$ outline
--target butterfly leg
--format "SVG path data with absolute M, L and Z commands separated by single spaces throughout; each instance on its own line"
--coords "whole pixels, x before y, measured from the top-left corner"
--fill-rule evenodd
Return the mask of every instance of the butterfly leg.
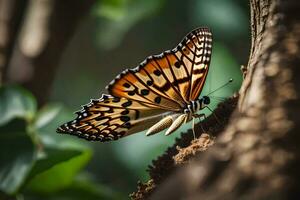
M 192 130 L 194 138 L 194 141 L 196 139 L 195 128 L 195 118 L 193 116 L 193 120 L 192 124 L 193 122 L 192 126 Z
M 199 114 L 194 114 L 193 117 L 198 118 L 199 118 L 200 121 L 202 116 L 205 120 L 206 119 L 206 115 L 203 113 Z
M 211 111 L 217 122 L 217 123 L 221 125 L 221 122 L 217 116 L 210 107 L 207 106 L 207 108 Z
M 194 118 L 199 118 L 200 122 L 199 122 L 201 129 L 203 133 L 206 132 L 202 125 L 201 118 L 202 116 L 205 120 L 206 119 L 206 115 L 203 113 L 199 114 L 194 114 Z

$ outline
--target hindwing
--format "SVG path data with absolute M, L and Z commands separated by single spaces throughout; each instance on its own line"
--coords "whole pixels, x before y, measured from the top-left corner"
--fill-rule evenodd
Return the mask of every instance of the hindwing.
M 162 115 L 165 111 L 161 109 L 157 109 L 146 104 L 133 101 L 123 98 L 114 97 L 109 95 L 104 95 L 99 100 L 92 100 L 88 105 L 83 106 L 82 110 L 76 112 L 77 118 L 74 120 L 64 124 L 56 130 L 60 133 L 66 133 L 79 136 L 88 140 L 95 140 L 104 141 L 115 140 L 133 133 L 138 132 L 150 127 L 161 119 Z

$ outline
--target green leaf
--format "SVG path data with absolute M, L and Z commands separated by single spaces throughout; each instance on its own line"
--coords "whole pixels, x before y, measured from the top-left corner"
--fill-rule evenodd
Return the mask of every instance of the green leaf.
M 28 191 L 42 193 L 53 193 L 65 188 L 66 188 L 72 184 L 74 178 L 81 169 L 87 164 L 91 157 L 91 151 L 87 149 L 83 152 L 83 153 L 78 156 L 74 157 L 71 159 L 65 161 L 54 166 L 48 170 L 37 175 L 26 185 L 25 190 Z
M 84 167 L 90 159 L 91 155 L 91 148 L 83 143 L 85 142 L 69 135 L 56 134 L 56 128 L 63 123 L 71 118 L 71 113 L 58 104 L 48 104 L 39 111 L 33 123 L 33 128 L 37 132 L 44 149 L 43 154 L 39 154 L 40 156 L 33 168 L 28 179 L 28 185 L 25 186 L 25 189 L 42 193 L 51 193 L 66 187 L 72 183 L 73 179 L 83 166 Z M 44 182 L 41 186 L 40 182 Z
M 28 121 L 32 120 L 35 114 L 37 107 L 36 101 L 30 93 L 20 87 L 16 86 L 7 86 L 0 88 L 0 114 L 1 112 L 0 119 L 0 126 L 6 123 L 14 118 L 20 118 L 24 119 Z
M 35 148 L 30 138 L 25 131 L 25 125 L 24 121 L 15 119 L 2 128 L 1 126 L 0 135 L 0 144 L 1 148 L 0 155 L 0 190 L 8 194 L 15 194 L 23 183 L 25 179 L 29 173 L 35 159 Z
M 74 178 L 77 174 L 87 163 L 91 157 L 91 150 L 80 142 L 74 142 L 76 138 L 62 136 L 55 132 L 56 127 L 62 122 L 66 121 L 66 115 L 69 119 L 69 112 L 65 112 L 62 106 L 53 104 L 46 106 L 37 113 L 36 103 L 32 95 L 19 87 L 15 86 L 8 86 L 0 89 L 0 143 L 1 147 L 0 158 L 0 190 L 7 194 L 12 195 L 18 194 L 20 188 L 24 189 L 29 188 L 34 191 L 49 193 L 67 187 L 72 183 Z M 35 140 L 36 148 L 32 141 Z
M 88 200 L 96 200 L 94 199 L 109 200 L 126 199 L 128 196 L 128 194 L 124 194 L 122 195 L 104 185 L 97 183 L 93 182 L 88 174 L 84 173 L 85 174 L 81 174 L 66 188 L 61 190 L 54 193 L 48 194 L 34 193 L 28 192 L 24 194 L 25 199 L 37 200 L 41 199 L 46 200 L 83 200 L 81 199 Z
M 32 179 L 34 177 L 38 174 L 50 169 L 52 167 L 60 163 L 82 154 L 82 151 L 70 149 L 62 149 L 49 148 L 45 149 L 41 156 L 37 160 L 28 177 L 28 180 Z
M 34 124 L 35 129 L 40 129 L 46 126 L 53 121 L 56 116 L 57 118 L 57 116 L 62 109 L 62 105 L 58 104 L 48 104 L 38 111 L 38 113 L 36 117 L 36 121 L 35 119 Z
M 6 86 L 0 88 L 0 144 L 1 148 L 0 157 L 0 190 L 7 194 L 16 194 L 28 175 L 35 160 L 35 147 L 27 132 L 28 127 L 27 124 L 34 118 L 36 111 L 36 101 L 30 93 L 18 86 Z

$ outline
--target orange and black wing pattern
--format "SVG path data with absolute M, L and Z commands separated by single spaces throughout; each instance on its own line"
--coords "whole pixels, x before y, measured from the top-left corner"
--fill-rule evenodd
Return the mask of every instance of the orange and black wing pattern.
M 123 97 L 133 100 L 141 101 L 145 101 L 154 105 L 168 109 L 180 109 L 187 103 L 198 98 L 203 88 L 205 80 L 207 76 L 211 57 L 212 47 L 212 35 L 208 28 L 199 28 L 188 34 L 174 49 L 167 51 L 159 55 L 150 56 L 137 67 L 133 69 L 126 70 L 119 75 L 107 87 L 110 94 L 114 96 Z M 160 99 L 163 101 L 156 101 Z
M 113 140 L 147 129 L 159 121 L 162 117 L 175 112 L 181 112 L 187 103 L 198 98 L 203 88 L 208 71 L 210 61 L 212 46 L 212 35 L 208 28 L 198 28 L 189 33 L 173 50 L 166 51 L 159 55 L 150 56 L 137 67 L 133 69 L 129 69 L 124 71 L 113 80 L 107 87 L 108 91 L 110 95 L 104 95 L 99 99 L 93 100 L 81 110 L 77 112 L 77 118 L 59 127 L 56 132 L 72 134 L 90 140 L 108 141 Z
M 123 98 L 115 97 L 108 95 L 102 95 L 101 99 L 94 99 L 88 104 L 84 106 L 81 110 L 76 112 L 77 118 L 60 126 L 56 131 L 60 133 L 66 133 L 78 136 L 87 140 L 102 141 L 102 142 L 107 141 L 115 140 L 120 138 L 143 130 L 150 127 L 161 119 L 161 115 L 164 111 L 150 106 L 147 104 L 141 103 Z

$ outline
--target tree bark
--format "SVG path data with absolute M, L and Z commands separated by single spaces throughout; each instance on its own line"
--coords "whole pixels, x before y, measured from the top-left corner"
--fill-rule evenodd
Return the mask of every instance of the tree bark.
M 27 0 L 20 1 L 16 0 L 0 0 L 0 85 L 4 82 L 5 82 L 8 66 L 9 60 L 11 56 L 13 49 L 14 46 L 16 42 L 16 39 L 24 13 L 27 4 Z
M 299 141 L 300 133 L 300 103 L 299 99 L 300 83 L 300 0 L 250 0 L 252 43 L 245 79 L 239 93 L 238 105 L 224 131 L 214 140 L 214 144 L 205 151 L 197 154 L 186 166 L 178 169 L 156 188 L 155 192 L 151 195 L 151 199 L 294 199 L 300 196 L 300 180 L 299 163 L 300 149 Z

